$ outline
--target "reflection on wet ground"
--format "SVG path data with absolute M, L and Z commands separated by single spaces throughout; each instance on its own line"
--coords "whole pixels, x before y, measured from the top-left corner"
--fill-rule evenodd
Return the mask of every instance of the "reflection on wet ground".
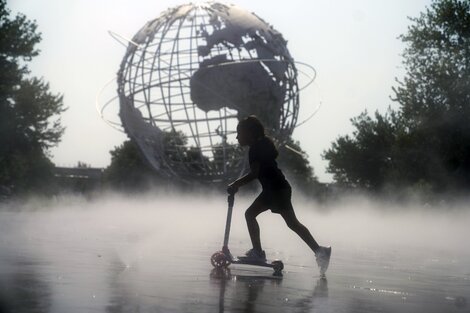
M 282 285 L 283 279 L 267 275 L 266 276 L 241 274 L 232 274 L 231 269 L 223 270 L 212 269 L 210 277 L 212 282 L 218 285 L 220 290 L 219 297 L 219 312 L 284 312 L 294 308 L 296 312 L 312 312 L 314 308 L 320 312 L 328 309 L 324 302 L 328 297 L 328 283 L 327 278 L 316 278 L 316 283 L 311 292 L 307 292 L 303 298 L 293 294 L 289 300 L 289 294 Z M 259 299 L 267 294 L 270 298 Z
M 211 222 L 224 219 L 224 211 L 205 201 L 190 204 L 181 200 L 183 205 L 168 212 L 158 208 L 171 208 L 173 203 L 164 203 L 156 209 L 153 203 L 127 209 L 126 204 L 94 204 L 86 208 L 72 206 L 32 212 L 0 211 L 0 312 L 266 312 L 470 312 L 470 306 L 467 302 L 470 294 L 470 256 L 468 251 L 434 249 L 422 246 L 390 245 L 381 246 L 371 242 L 353 245 L 351 238 L 335 239 L 332 262 L 326 278 L 320 278 L 312 255 L 281 223 L 267 217 L 261 221 L 267 253 L 272 257 L 283 259 L 285 266 L 284 277 L 280 279 L 272 276 L 272 269 L 241 265 L 231 265 L 226 271 L 215 271 L 208 261 L 212 253 L 220 249 L 223 226 Z M 246 250 L 249 241 L 242 218 L 234 219 L 231 250 L 240 253 Z M 307 213 L 302 215 L 307 225 L 312 219 L 312 226 L 323 221 L 321 215 L 311 216 Z

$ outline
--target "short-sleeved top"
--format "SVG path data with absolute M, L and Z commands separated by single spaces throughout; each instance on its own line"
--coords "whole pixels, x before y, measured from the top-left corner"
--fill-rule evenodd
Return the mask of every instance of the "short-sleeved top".
M 264 190 L 278 190 L 286 188 L 290 186 L 282 172 L 278 167 L 276 160 L 278 152 L 272 141 L 267 137 L 263 137 L 250 146 L 249 153 L 249 162 L 251 167 L 253 163 L 258 162 L 259 164 L 259 173 L 258 178 Z

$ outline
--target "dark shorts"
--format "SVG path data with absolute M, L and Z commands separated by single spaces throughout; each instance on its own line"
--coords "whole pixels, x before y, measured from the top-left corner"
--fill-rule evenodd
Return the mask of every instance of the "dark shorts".
M 293 210 L 291 199 L 291 187 L 287 187 L 282 189 L 276 190 L 271 190 L 263 189 L 262 193 L 254 201 L 262 203 L 262 205 L 270 209 L 274 213 L 281 213 L 284 211 Z

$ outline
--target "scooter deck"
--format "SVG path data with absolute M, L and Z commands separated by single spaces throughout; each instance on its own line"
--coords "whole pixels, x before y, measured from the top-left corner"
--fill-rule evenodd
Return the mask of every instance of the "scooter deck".
M 231 262 L 233 264 L 242 264 L 258 266 L 266 267 L 270 268 L 274 268 L 274 264 L 273 266 L 272 261 L 267 260 L 265 261 L 256 261 L 251 259 L 247 257 L 240 256 L 232 259 Z

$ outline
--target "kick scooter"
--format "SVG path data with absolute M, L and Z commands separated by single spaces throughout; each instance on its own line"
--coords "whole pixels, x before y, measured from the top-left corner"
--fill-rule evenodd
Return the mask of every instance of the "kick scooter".
M 228 245 L 230 230 L 232 214 L 234 203 L 234 193 L 230 193 L 228 197 L 228 209 L 225 230 L 224 240 L 222 250 L 214 253 L 211 257 L 211 262 L 213 266 L 217 269 L 222 269 L 226 268 L 231 264 L 241 264 L 250 265 L 273 268 L 274 271 L 273 276 L 281 277 L 283 276 L 282 271 L 284 267 L 283 263 L 279 260 L 275 260 L 271 262 L 267 261 L 255 261 L 247 257 L 239 256 L 241 257 L 233 257 L 229 250 Z

